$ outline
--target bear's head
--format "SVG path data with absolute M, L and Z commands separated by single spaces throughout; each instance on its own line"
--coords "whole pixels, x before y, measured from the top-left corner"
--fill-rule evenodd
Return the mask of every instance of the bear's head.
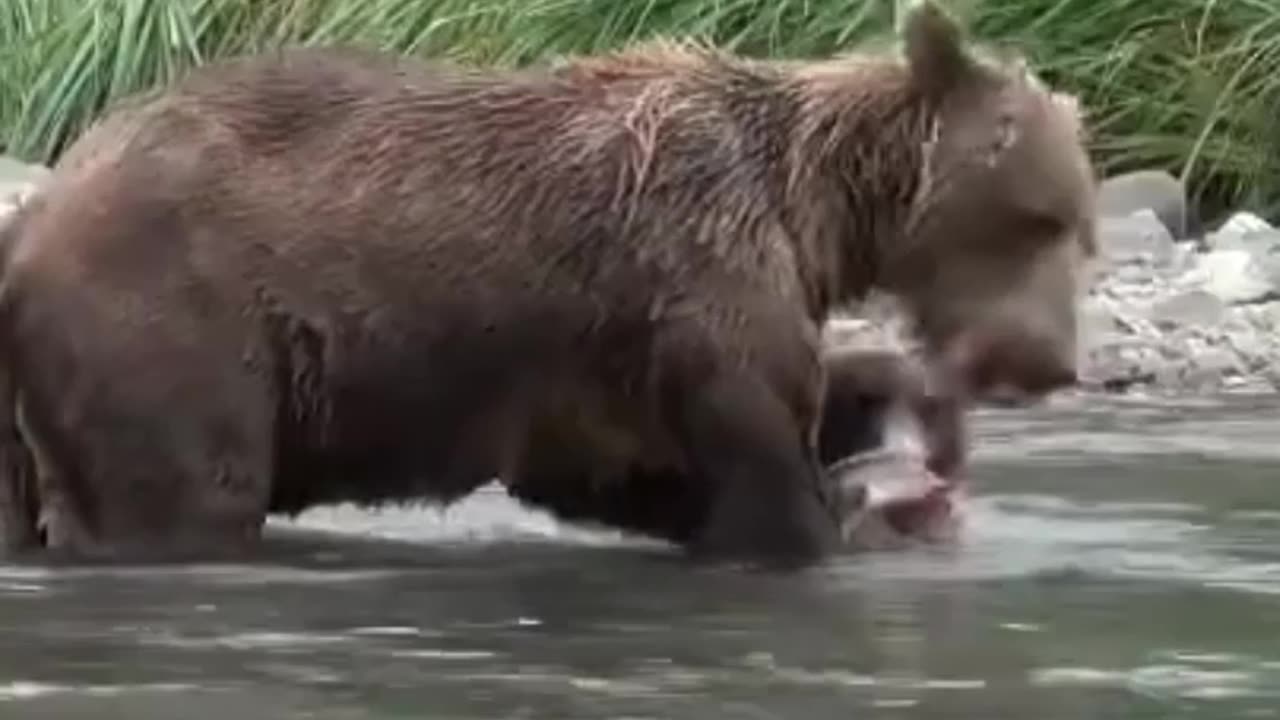
M 1075 98 L 1048 88 L 1029 72 L 1021 59 L 984 57 L 964 43 L 958 25 L 929 0 L 908 10 L 902 32 L 910 88 L 930 109 L 915 191 L 900 235 L 881 252 L 879 285 L 905 302 L 928 354 L 955 375 L 975 398 L 990 400 L 1028 399 L 1075 383 L 1077 371 L 1077 310 L 1087 262 L 1095 255 L 1095 177 L 1084 143 L 1083 121 Z

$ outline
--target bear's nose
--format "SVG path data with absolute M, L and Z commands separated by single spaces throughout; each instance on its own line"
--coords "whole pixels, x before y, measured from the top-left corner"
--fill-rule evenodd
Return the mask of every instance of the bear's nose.
M 1028 368 L 1017 381 L 1023 390 L 1035 394 L 1042 395 L 1068 388 L 1077 384 L 1079 380 L 1077 369 L 1074 365 L 1064 366 L 1056 366 L 1051 364 Z
M 1060 363 L 1025 350 L 1010 349 L 1003 353 L 996 351 L 985 356 L 982 361 L 970 369 L 969 382 L 975 394 L 984 401 L 1004 405 L 1018 405 L 1033 402 L 1051 393 L 1074 386 L 1080 381 L 1076 365 Z
M 1074 386 L 1079 383 L 1079 376 L 1078 371 L 1074 366 L 1061 368 L 1057 372 L 1051 373 L 1047 376 L 1044 388 L 1045 392 L 1053 391 L 1068 388 Z

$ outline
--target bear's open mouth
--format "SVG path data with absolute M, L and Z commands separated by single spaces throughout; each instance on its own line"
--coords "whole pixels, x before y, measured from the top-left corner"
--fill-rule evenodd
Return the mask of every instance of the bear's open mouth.
M 1043 347 L 1027 348 L 1000 342 L 1000 336 L 974 331 L 953 338 L 928 356 L 929 378 L 974 402 L 1001 407 L 1024 407 L 1040 403 L 1053 393 L 1073 386 L 1079 381 L 1075 368 L 1063 366 L 1051 357 L 1044 356 Z

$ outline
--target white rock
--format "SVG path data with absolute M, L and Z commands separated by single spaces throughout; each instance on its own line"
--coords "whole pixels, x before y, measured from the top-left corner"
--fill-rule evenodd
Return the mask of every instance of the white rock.
M 1119 217 L 1103 216 L 1098 219 L 1099 244 L 1107 264 L 1113 267 L 1122 263 L 1163 264 L 1171 262 L 1175 255 L 1174 240 L 1168 229 L 1151 210 L 1141 210 L 1128 215 Z
M 1229 350 L 1218 348 L 1204 348 L 1190 356 L 1189 366 L 1183 374 L 1182 380 L 1194 390 L 1203 391 L 1214 389 L 1222 386 L 1226 378 L 1238 376 L 1243 372 L 1237 355 Z
M 1175 327 L 1179 325 L 1212 326 L 1222 323 L 1226 317 L 1227 305 L 1218 295 L 1203 289 L 1192 289 L 1178 292 L 1156 302 L 1150 309 L 1150 317 L 1158 326 Z
M 1166 364 L 1150 343 L 1132 336 L 1112 338 L 1108 341 L 1090 346 L 1087 351 L 1081 369 L 1082 385 L 1096 388 L 1110 385 L 1148 382 Z
M 1255 328 L 1273 338 L 1280 327 L 1280 302 L 1273 301 L 1244 309 Z
M 1214 347 L 1208 347 L 1191 356 L 1192 361 L 1198 368 L 1223 374 L 1239 374 L 1241 369 L 1238 355 L 1228 348 Z
M 1182 283 L 1197 285 L 1227 303 L 1249 302 L 1259 300 L 1272 292 L 1273 288 L 1264 271 L 1255 263 L 1253 254 L 1244 250 L 1214 250 L 1200 256 L 1197 266 L 1181 279 Z
M 1153 272 L 1151 266 L 1135 263 L 1127 263 L 1115 268 L 1109 279 L 1112 283 L 1124 286 L 1128 284 L 1130 293 L 1141 292 L 1149 289 L 1146 282 L 1152 278 Z
M 1270 363 L 1276 348 L 1256 335 L 1252 334 L 1232 335 L 1227 342 L 1236 354 L 1243 372 L 1257 372 Z
M 1195 242 L 1184 241 L 1175 243 L 1173 257 L 1167 268 L 1168 272 L 1168 279 L 1171 281 L 1195 266 L 1201 253 L 1201 249 Z
M 1108 217 L 1124 217 L 1141 210 L 1150 210 L 1157 216 L 1174 238 L 1182 238 L 1187 236 L 1187 204 L 1184 184 L 1167 172 L 1159 170 L 1142 170 L 1107 178 L 1098 185 L 1098 208 L 1100 215 Z
M 0 203 L 16 204 L 25 198 L 49 174 L 49 170 L 41 166 L 23 163 L 10 157 L 0 156 Z
M 1233 214 L 1217 230 L 1210 234 L 1206 239 L 1211 247 L 1224 240 L 1240 237 L 1254 233 L 1261 232 L 1273 229 L 1271 225 L 1263 219 L 1253 213 L 1241 211 Z
M 40 166 L 23 163 L 15 159 L 0 155 L 0 224 L 4 223 L 17 207 L 25 201 L 43 179 L 48 176 L 49 170 Z

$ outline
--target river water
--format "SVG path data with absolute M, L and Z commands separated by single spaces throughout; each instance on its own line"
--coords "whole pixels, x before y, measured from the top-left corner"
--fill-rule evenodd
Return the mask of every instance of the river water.
M 980 417 L 967 531 L 957 546 L 850 556 L 803 575 L 777 576 L 687 566 L 660 548 L 604 533 L 561 527 L 486 490 L 447 512 L 410 509 L 367 513 L 336 507 L 275 524 L 262 560 L 250 565 L 96 569 L 0 567 L 0 718 L 245 718 L 690 718 L 1029 718 L 1280 718 L 1280 400 L 1240 399 L 1191 405 L 1093 399 L 1031 410 L 987 412 Z

